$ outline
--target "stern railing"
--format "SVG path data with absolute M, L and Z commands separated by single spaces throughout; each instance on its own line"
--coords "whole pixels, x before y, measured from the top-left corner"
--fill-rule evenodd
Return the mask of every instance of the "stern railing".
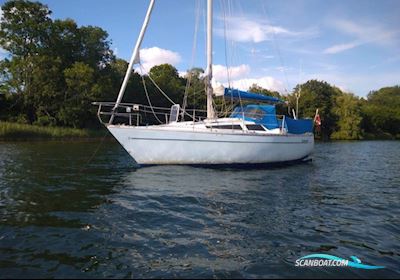
M 137 125 L 135 126 L 143 125 L 166 124 L 171 122 L 171 108 L 158 107 L 131 103 L 120 103 L 116 109 L 115 106 L 115 102 L 93 102 L 92 104 L 98 106 L 97 115 L 100 122 L 104 124 L 109 124 L 111 119 L 113 124 Z M 174 105 L 173 117 L 180 120 L 203 121 L 206 117 L 206 110 L 188 109 L 185 110 L 184 118 L 180 113 L 180 109 L 179 105 Z M 175 111 L 177 107 L 178 111 Z
M 131 103 L 120 103 L 116 109 L 115 106 L 115 102 L 93 102 L 92 104 L 98 106 L 97 115 L 100 122 L 104 124 L 109 124 L 111 119 L 113 124 L 121 124 L 133 126 L 167 124 L 176 121 L 191 121 L 196 122 L 206 120 L 207 111 L 198 109 L 186 109 L 183 114 L 180 108 L 177 104 L 170 108 L 150 106 L 146 105 Z M 273 115 L 277 117 L 278 125 L 282 132 L 286 131 L 285 115 Z M 247 116 L 243 113 L 243 117 L 254 119 L 265 117 L 267 114 L 259 114 L 251 111 L 251 115 Z M 232 114 L 233 110 L 229 111 L 225 111 L 219 114 L 219 117 L 228 117 Z

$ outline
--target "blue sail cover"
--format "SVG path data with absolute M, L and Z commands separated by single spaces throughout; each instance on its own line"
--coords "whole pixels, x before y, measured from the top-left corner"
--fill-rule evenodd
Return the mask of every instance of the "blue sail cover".
M 285 102 L 278 98 L 270 96 L 254 93 L 243 91 L 242 91 L 235 89 L 225 88 L 224 91 L 224 97 L 235 99 L 250 100 L 264 102 L 269 102 L 282 103 Z
M 275 105 L 260 105 L 250 104 L 242 107 L 237 106 L 230 116 L 232 118 L 238 118 L 243 119 L 247 121 L 251 121 L 257 124 L 261 124 L 262 125 L 269 129 L 273 129 L 282 127 L 282 120 L 278 120 L 276 114 Z M 284 122 L 284 127 L 287 129 L 288 133 L 295 134 L 313 133 L 313 119 L 302 119 L 296 120 L 289 117 L 285 115 Z
M 275 105 L 247 105 L 243 107 L 243 112 L 240 106 L 235 108 L 230 117 L 235 118 L 242 118 L 245 120 L 254 122 L 257 124 L 261 124 L 268 128 L 268 129 L 272 129 L 279 128 L 279 123 L 276 116 Z
M 303 134 L 309 132 L 313 132 L 313 120 L 311 119 L 300 119 L 296 120 L 286 116 L 285 118 L 285 122 L 288 133 L 297 134 Z

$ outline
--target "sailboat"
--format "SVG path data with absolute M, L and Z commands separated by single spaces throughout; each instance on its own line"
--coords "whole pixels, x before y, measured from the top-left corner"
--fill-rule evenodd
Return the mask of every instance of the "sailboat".
M 174 104 L 165 115 L 165 123 L 154 125 L 142 124 L 143 115 L 150 112 L 154 113 L 158 109 L 148 105 L 122 103 L 123 96 L 134 65 L 140 62 L 139 50 L 148 25 L 155 1 L 151 0 L 124 79 L 116 103 L 96 102 L 98 109 L 98 117 L 115 138 L 139 165 L 157 165 L 172 164 L 201 165 L 234 165 L 241 164 L 245 165 L 302 161 L 311 155 L 314 146 L 313 123 L 311 119 L 298 119 L 287 116 L 277 117 L 275 105 L 283 101 L 275 97 L 223 87 L 213 88 L 211 81 L 213 76 L 212 67 L 212 42 L 213 0 L 207 0 L 207 65 L 205 81 L 207 100 L 207 114 L 205 118 L 197 118 L 194 111 L 190 120 L 180 117 L 185 114 L 179 104 Z M 232 100 L 239 100 L 240 104 L 229 115 L 219 116 L 213 107 L 213 99 L 219 96 L 223 96 Z M 126 117 L 130 121 L 126 124 L 115 120 Z M 103 119 L 105 115 L 109 116 L 107 123 Z M 242 104 L 244 100 L 255 103 Z M 107 111 L 107 107 L 112 109 Z

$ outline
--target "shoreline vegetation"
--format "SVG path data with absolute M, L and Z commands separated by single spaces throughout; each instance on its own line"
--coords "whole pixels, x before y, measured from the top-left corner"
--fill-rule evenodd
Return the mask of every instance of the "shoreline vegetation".
M 0 60 L 0 139 L 80 139 L 101 137 L 105 134 L 98 121 L 94 101 L 115 101 L 128 65 L 127 61 L 117 58 L 112 49 L 108 33 L 100 27 L 92 26 L 80 26 L 72 19 L 54 19 L 48 6 L 41 3 L 24 0 L 8 0 L 1 6 L 2 16 L 0 22 L 0 50 L 4 51 L 3 59 Z M 297 96 L 301 96 L 298 101 L 298 118 L 313 118 L 318 108 L 322 124 L 315 134 L 316 140 L 357 140 L 400 139 L 400 83 L 369 92 L 366 97 L 359 97 L 325 81 L 311 80 L 297 85 L 285 95 L 253 84 L 247 91 L 278 97 L 287 103 L 277 105 L 277 114 L 288 116 L 297 105 Z M 123 102 L 148 105 L 151 99 L 152 106 L 168 108 L 172 103 L 163 97 L 159 90 L 163 89 L 174 103 L 179 104 L 185 99 L 187 109 L 205 110 L 206 106 L 206 96 L 204 92 L 204 69 L 196 67 L 188 70 L 183 77 L 174 66 L 169 64 L 162 64 L 152 67 L 146 75 L 133 72 L 127 86 Z M 223 108 L 231 101 L 215 98 L 216 107 Z M 150 125 L 156 123 L 145 121 Z
M 111 138 L 113 136 L 108 135 L 108 131 L 104 128 L 94 129 L 82 129 L 63 127 L 52 127 L 35 125 L 14 123 L 8 122 L 0 121 L 0 141 L 11 141 L 48 140 L 64 140 L 68 141 L 83 140 L 93 140 L 105 137 Z

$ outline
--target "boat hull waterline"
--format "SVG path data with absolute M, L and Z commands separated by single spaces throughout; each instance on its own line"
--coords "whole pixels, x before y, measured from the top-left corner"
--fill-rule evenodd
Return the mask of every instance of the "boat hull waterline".
M 185 164 L 188 165 L 194 164 L 207 165 L 230 164 L 252 164 L 275 163 L 289 162 L 303 159 L 311 154 L 314 146 L 314 136 L 311 134 L 293 135 L 295 134 L 277 135 L 265 135 L 246 133 L 218 133 L 205 131 L 179 130 L 157 129 L 153 127 L 141 127 L 117 125 L 108 125 L 107 128 L 111 133 L 130 155 L 138 164 L 143 165 Z

